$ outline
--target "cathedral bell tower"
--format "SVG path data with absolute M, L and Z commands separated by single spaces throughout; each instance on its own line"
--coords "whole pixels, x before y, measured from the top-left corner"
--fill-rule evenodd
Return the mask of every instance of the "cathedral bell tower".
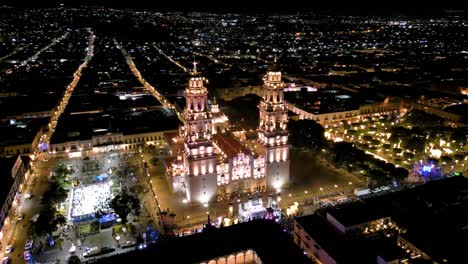
M 193 202 L 200 202 L 207 206 L 209 201 L 216 193 L 217 185 L 216 156 L 213 145 L 213 133 L 212 128 L 213 119 L 211 111 L 207 107 L 207 89 L 204 85 L 205 78 L 198 74 L 196 68 L 196 62 L 194 62 L 194 69 L 189 80 L 188 86 L 185 90 L 186 104 L 184 111 L 185 126 L 182 128 L 181 133 L 184 140 L 183 160 L 186 170 L 184 182 L 188 201 Z
M 287 107 L 284 101 L 284 83 L 281 79 L 281 72 L 273 67 L 270 67 L 263 79 L 264 81 L 264 94 L 259 106 L 260 117 L 259 124 L 259 140 L 264 148 L 266 176 L 267 186 L 278 190 L 289 182 L 290 162 L 287 123 L 288 122 Z

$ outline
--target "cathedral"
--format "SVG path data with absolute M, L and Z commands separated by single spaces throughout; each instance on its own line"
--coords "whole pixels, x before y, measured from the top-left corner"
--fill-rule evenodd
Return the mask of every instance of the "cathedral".
M 180 127 L 179 132 L 167 136 L 171 147 L 172 157 L 165 160 L 166 175 L 173 192 L 182 193 L 188 202 L 195 203 L 199 202 L 207 206 L 212 199 L 226 198 L 238 194 L 259 191 L 274 190 L 278 191 L 289 182 L 289 170 L 290 166 L 287 121 L 288 123 L 287 109 L 284 99 L 284 83 L 281 78 L 281 72 L 273 68 L 269 69 L 264 77 L 264 94 L 259 106 L 260 113 L 259 118 L 258 139 L 255 151 L 237 138 L 227 128 L 227 117 L 220 111 L 216 102 L 208 102 L 208 91 L 204 85 L 205 79 L 198 73 L 195 66 L 185 90 L 186 103 L 184 111 L 184 125 Z

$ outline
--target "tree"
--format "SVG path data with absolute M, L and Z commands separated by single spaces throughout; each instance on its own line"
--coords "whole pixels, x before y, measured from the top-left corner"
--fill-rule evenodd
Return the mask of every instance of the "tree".
M 49 188 L 44 194 L 41 203 L 46 205 L 48 204 L 52 205 L 65 201 L 68 195 L 68 190 L 67 190 L 60 186 L 59 182 L 52 181 L 49 186 Z
M 386 173 L 380 170 L 376 169 L 377 170 L 372 170 L 369 172 L 369 176 L 371 179 L 375 181 L 375 182 L 378 186 L 386 184 L 387 178 L 387 177 Z
M 81 262 L 80 258 L 76 255 L 72 255 L 68 260 L 68 264 L 80 264 Z
M 114 197 L 110 203 L 110 207 L 113 209 L 116 214 L 118 214 L 122 221 L 122 225 L 127 223 L 127 218 L 129 214 L 139 215 L 140 203 L 139 199 L 136 197 L 132 195 L 128 194 L 127 190 L 123 189 L 121 194 Z
M 405 122 L 409 125 L 421 128 L 425 128 L 432 127 L 441 126 L 443 122 L 443 119 L 435 115 L 429 114 L 423 111 L 419 110 L 413 110 L 406 115 L 405 116 Z
M 422 154 L 422 153 L 424 150 L 426 139 L 423 137 L 417 135 L 407 138 L 406 138 L 402 141 L 402 145 L 405 149 L 410 150 L 416 153 L 417 154 Z
M 462 161 L 463 160 L 465 156 L 462 154 L 458 154 L 458 153 L 454 155 L 455 160 Z
M 158 161 L 160 161 L 156 158 L 154 157 L 150 159 L 150 161 L 151 165 L 156 166 L 158 165 Z
M 403 155 L 405 159 L 413 159 L 415 156 L 413 153 L 409 152 L 404 152 Z
M 44 207 L 40 212 L 38 219 L 34 226 L 36 234 L 41 235 L 51 234 L 52 232 L 56 231 L 58 226 L 66 223 L 66 217 L 59 213 L 55 207 Z
M 371 145 L 376 146 L 380 145 L 381 142 L 380 141 L 376 139 L 372 139 L 370 142 Z
M 332 153 L 332 158 L 335 163 L 339 166 L 343 166 L 345 164 L 355 164 L 357 161 L 362 162 L 370 160 L 366 156 L 365 152 L 357 148 L 352 144 L 348 142 L 338 142 L 333 144 L 330 152 Z
M 441 156 L 440 158 L 442 162 L 448 163 L 452 162 L 452 158 L 448 156 Z
M 460 145 L 466 145 L 468 140 L 468 128 L 466 127 L 460 127 L 455 129 L 454 129 L 450 136 L 451 141 L 452 140 L 454 140 Z
M 402 181 L 406 179 L 408 177 L 409 173 L 410 172 L 406 169 L 401 167 L 397 167 L 399 168 L 396 168 L 390 172 L 390 176 L 396 180 L 398 181 Z
M 438 159 L 429 157 L 428 159 L 427 157 L 427 162 L 430 164 L 434 165 L 438 165 L 439 164 L 439 160 Z
M 394 154 L 398 154 L 402 152 L 403 150 L 399 148 L 393 148 L 392 151 Z

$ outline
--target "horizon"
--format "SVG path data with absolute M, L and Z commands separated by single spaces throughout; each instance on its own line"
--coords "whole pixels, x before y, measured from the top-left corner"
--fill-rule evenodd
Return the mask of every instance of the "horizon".
M 122 9 L 143 10 L 159 12 L 201 12 L 251 14 L 300 14 L 309 13 L 323 15 L 345 15 L 368 16 L 442 16 L 450 14 L 457 14 L 466 16 L 468 9 L 465 7 L 450 6 L 445 0 L 444 5 L 432 6 L 398 5 L 398 2 L 387 5 L 375 6 L 365 2 L 355 3 L 349 7 L 349 3 L 344 4 L 340 3 L 335 5 L 320 3 L 306 4 L 302 1 L 288 1 L 288 5 L 265 4 L 261 1 L 251 2 L 236 2 L 237 5 L 224 6 L 207 2 L 203 2 L 197 1 L 197 3 L 188 2 L 182 4 L 169 2 L 159 3 L 135 0 L 130 3 L 125 3 L 105 0 L 103 1 L 90 0 L 78 1 L 67 0 L 61 1 L 55 0 L 35 2 L 7 0 L 3 3 L 3 7 L 24 8 L 52 8 L 56 7 L 73 8 L 90 8 L 94 7 L 101 8 Z

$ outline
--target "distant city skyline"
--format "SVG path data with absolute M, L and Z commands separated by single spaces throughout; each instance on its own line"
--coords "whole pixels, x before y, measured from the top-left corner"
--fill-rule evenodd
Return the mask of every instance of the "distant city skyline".
M 6 0 L 3 5 L 15 7 L 29 7 L 33 8 L 50 7 L 57 7 L 62 5 L 65 7 L 77 7 L 92 6 L 108 8 L 127 8 L 154 11 L 208 12 L 231 13 L 309 13 L 313 13 L 335 15 L 362 15 L 393 16 L 406 15 L 437 16 L 456 13 L 457 14 L 466 15 L 467 11 L 466 7 L 457 5 L 450 2 L 445 1 L 434 6 L 422 5 L 418 6 L 414 5 L 410 5 L 396 1 L 386 4 L 374 5 L 365 1 L 355 2 L 354 0 L 351 6 L 349 2 L 344 1 L 311 3 L 297 0 L 280 5 L 265 1 L 256 1 L 252 2 L 242 1 L 236 1 L 235 5 L 226 2 L 214 3 L 211 1 L 181 2 L 183 3 L 135 0 L 130 2 L 122 2 L 106 0 L 84 0 L 80 1 L 66 0 L 49 0 L 37 2 Z

